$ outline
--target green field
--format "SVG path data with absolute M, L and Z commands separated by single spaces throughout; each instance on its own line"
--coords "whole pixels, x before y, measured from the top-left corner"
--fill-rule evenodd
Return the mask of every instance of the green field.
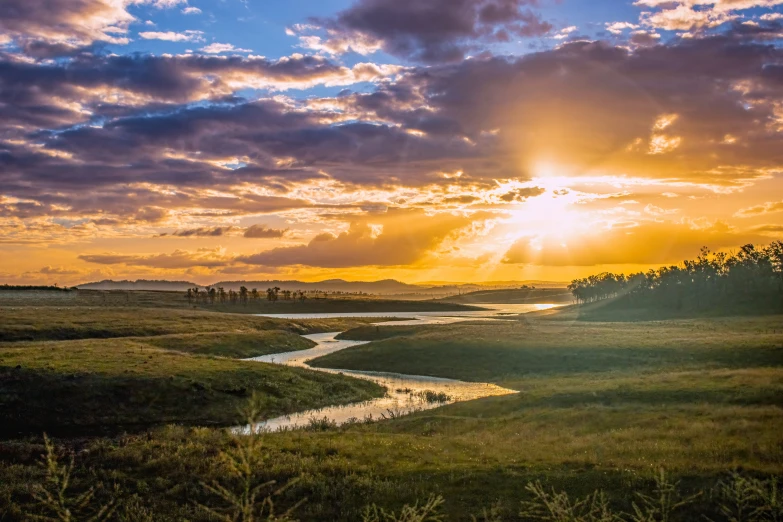
M 234 331 L 246 331 L 253 332 L 275 330 L 283 330 L 299 334 L 338 331 L 383 320 L 378 319 L 351 318 L 287 320 L 252 316 L 241 314 L 213 313 L 200 310 L 111 307 L 16 307 L 0 306 L 0 342 L 88 339 L 95 338 L 134 337 Z
M 154 346 L 162 349 L 180 352 L 242 359 L 277 353 L 302 350 L 312 348 L 316 344 L 296 333 L 284 330 L 265 330 L 249 332 L 211 332 L 205 333 L 164 335 L 139 339 L 145 344 Z
M 343 333 L 340 338 L 362 340 L 384 339 L 338 352 L 312 361 L 310 365 L 355 370 L 387 371 L 454 378 L 470 381 L 490 381 L 513 387 L 529 376 L 619 372 L 641 372 L 725 368 L 777 367 L 783 364 L 783 316 L 620 323 L 573 321 L 568 313 L 549 312 L 544 314 L 526 314 L 516 319 L 488 322 L 458 323 L 444 328 L 436 326 L 365 326 Z
M 432 494 L 446 499 L 438 509 L 449 520 L 611 520 L 592 518 L 538 518 L 519 514 L 534 495 L 526 486 L 539 480 L 546 489 L 566 490 L 572 499 L 603 489 L 612 511 L 630 513 L 642 493 L 654 495 L 654 476 L 664 467 L 678 495 L 700 494 L 676 510 L 667 520 L 730 522 L 723 508 L 732 503 L 723 485 L 745 479 L 748 506 L 764 507 L 747 521 L 773 520 L 780 514 L 781 483 L 768 482 L 783 473 L 783 318 L 776 316 L 609 322 L 583 319 L 580 309 L 572 307 L 494 321 L 425 326 L 368 325 L 368 320 L 288 321 L 202 311 L 155 308 L 4 307 L 0 330 L 5 339 L 36 339 L 0 343 L 0 423 L 31 435 L 4 432 L 0 447 L 0 520 L 25 520 L 48 511 L 30 495 L 45 481 L 40 431 L 54 429 L 57 446 L 76 455 L 71 489 L 76 494 L 100 483 L 93 504 L 117 501 L 116 521 L 214 521 L 200 506 L 229 507 L 203 485 L 216 483 L 240 492 L 241 478 L 231 474 L 229 457 L 254 438 L 238 436 L 210 425 L 242 422 L 237 411 L 255 391 L 259 417 L 377 396 L 381 392 L 373 383 L 305 370 L 239 361 L 231 358 L 307 348 L 311 343 L 295 334 L 346 329 L 340 337 L 374 341 L 318 359 L 316 365 L 431 375 L 502 384 L 520 393 L 450 405 L 400 418 L 335 427 L 319 421 L 308 429 L 258 435 L 250 469 L 253 483 L 297 481 L 274 499 L 279 511 L 297 505 L 296 520 L 363 520 L 362 511 L 370 504 L 398 512 L 405 505 L 423 504 Z M 654 513 L 644 521 L 664 520 Z
M 122 429 L 136 429 L 169 423 L 212 425 L 227 425 L 237 421 L 237 411 L 254 392 L 263 393 L 265 418 L 317 407 L 369 399 L 380 394 L 383 390 L 372 383 L 282 366 L 195 355 L 160 349 L 134 339 L 91 340 L 38 343 L 16 343 L 11 347 L 0 347 L 0 423 L 6 432 L 47 432 L 77 434 L 110 433 Z
M 299 334 L 338 330 L 367 323 L 365 319 L 341 319 L 292 321 L 233 314 L 159 308 L 91 307 L 1 307 L 0 315 L 0 368 L 0 431 L 3 435 L 42 432 L 77 434 L 114 433 L 122 429 L 137 430 L 172 422 L 202 425 L 227 425 L 237 421 L 237 410 L 256 392 L 264 397 L 264 418 L 328 405 L 360 401 L 380 395 L 383 389 L 368 382 L 304 370 L 233 360 L 309 348 L 315 344 Z

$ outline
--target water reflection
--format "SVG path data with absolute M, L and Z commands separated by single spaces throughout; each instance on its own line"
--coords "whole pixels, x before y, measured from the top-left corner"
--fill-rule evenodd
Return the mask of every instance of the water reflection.
M 550 309 L 562 305 L 554 304 L 483 304 L 479 304 L 485 310 L 477 310 L 442 312 L 358 312 L 328 313 L 324 312 L 308 313 L 260 314 L 255 314 L 264 317 L 287 319 L 315 319 L 338 318 L 388 318 L 392 317 L 405 319 L 416 320 L 416 324 L 427 324 L 417 321 L 429 318 L 436 320 L 454 318 L 469 318 L 492 317 L 503 315 L 520 314 Z M 428 323 L 432 324 L 442 324 L 440 323 Z M 398 322 L 394 323 L 403 324 Z
M 325 420 L 338 425 L 350 422 L 380 420 L 438 407 L 448 403 L 470 400 L 491 396 L 512 394 L 516 391 L 485 383 L 473 383 L 435 377 L 376 372 L 315 368 L 308 366 L 306 361 L 351 347 L 369 343 L 364 341 L 339 340 L 335 338 L 340 332 L 331 332 L 303 336 L 317 343 L 315 347 L 305 350 L 261 356 L 247 360 L 302 367 L 334 374 L 342 374 L 373 381 L 385 387 L 387 391 L 384 397 L 351 405 L 327 407 L 270 419 L 256 427 L 273 431 L 307 426 L 313 421 Z M 273 314 L 264 316 L 294 319 L 305 319 L 339 317 L 379 317 L 383 315 L 409 320 L 377 323 L 372 323 L 378 326 L 415 324 L 419 325 L 450 324 L 461 321 L 486 320 L 501 320 L 504 315 L 524 313 L 552 308 L 558 305 L 542 304 L 526 304 L 522 305 L 484 305 L 488 310 L 463 312 L 416 312 L 387 314 L 369 313 L 301 314 Z

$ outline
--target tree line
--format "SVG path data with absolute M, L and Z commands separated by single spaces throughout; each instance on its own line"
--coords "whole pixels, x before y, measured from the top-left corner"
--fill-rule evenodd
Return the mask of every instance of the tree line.
M 759 247 L 749 244 L 744 246 L 736 253 L 712 252 L 706 247 L 702 248 L 698 257 L 693 260 L 685 260 L 682 265 L 675 265 L 628 275 L 605 272 L 572 281 L 568 287 L 577 303 L 588 303 L 615 298 L 618 306 L 704 310 L 712 308 L 726 308 L 783 309 L 783 241 L 775 241 L 765 247 Z
M 0 291 L 56 291 L 69 292 L 73 290 L 79 290 L 76 288 L 60 287 L 56 284 L 52 285 L 14 285 L 4 284 L 0 286 Z
M 246 305 L 250 302 L 255 302 L 259 301 L 263 298 L 270 302 L 275 302 L 279 300 L 304 302 L 307 298 L 307 294 L 302 291 L 298 291 L 282 290 L 278 287 L 268 288 L 263 295 L 256 287 L 251 290 L 244 286 L 241 286 L 238 291 L 231 289 L 227 291 L 222 287 L 207 287 L 203 289 L 196 287 L 187 289 L 186 296 L 189 304 L 201 304 L 210 305 L 221 304 L 241 304 Z

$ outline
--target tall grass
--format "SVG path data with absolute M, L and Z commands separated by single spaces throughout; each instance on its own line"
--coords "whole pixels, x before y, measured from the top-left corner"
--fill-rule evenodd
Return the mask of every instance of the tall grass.
M 105 504 L 100 504 L 95 501 L 95 494 L 98 486 L 90 486 L 87 490 L 80 493 L 75 493 L 72 487 L 72 477 L 74 469 L 74 459 L 71 453 L 69 464 L 62 464 L 56 449 L 48 437 L 44 434 L 45 454 L 42 459 L 42 464 L 45 469 L 45 481 L 33 487 L 32 495 L 40 508 L 40 512 L 27 514 L 30 520 L 69 522 L 83 521 L 88 522 L 98 522 L 109 520 L 116 510 L 116 503 L 114 499 Z
M 629 499 L 622 510 L 616 494 L 611 497 L 598 489 L 582 497 L 546 486 L 540 481 L 528 481 L 523 488 L 527 497 L 512 515 L 499 501 L 478 514 L 462 513 L 458 518 L 486 522 L 510 520 L 557 522 L 688 522 L 699 520 L 707 522 L 783 522 L 783 490 L 778 477 L 764 479 L 735 472 L 709 490 L 686 493 L 679 483 L 660 469 L 650 489 L 638 487 L 628 493 Z M 272 463 L 264 443 L 265 431 L 252 429 L 227 431 L 227 443 L 217 451 L 221 471 L 217 479 L 199 481 L 204 494 L 193 501 L 195 520 L 222 520 L 228 522 L 296 522 L 296 512 L 308 501 L 294 478 L 280 485 L 266 473 Z M 123 522 L 148 522 L 171 519 L 156 516 L 151 507 L 155 499 L 145 497 L 142 491 L 134 491 L 127 495 L 117 487 L 106 489 L 101 482 L 91 483 L 92 472 L 78 469 L 81 482 L 74 488 L 75 467 L 73 453 L 65 465 L 62 456 L 48 437 L 44 436 L 44 453 L 40 461 L 44 471 L 41 481 L 31 486 L 31 503 L 23 519 L 63 522 L 102 522 L 112 520 Z M 447 498 L 434 494 L 419 502 L 405 504 L 395 510 L 387 508 L 389 499 L 381 496 L 372 500 L 355 515 L 363 522 L 444 522 L 455 519 L 446 514 Z M 256 427 L 263 409 L 258 398 L 254 398 L 244 412 L 247 425 Z M 181 444 L 189 445 L 186 437 Z M 286 507 L 279 508 L 277 500 Z
M 362 522 L 443 522 L 445 517 L 440 510 L 445 501 L 441 496 L 431 496 L 425 502 L 412 505 L 405 504 L 400 511 L 396 513 L 385 510 L 374 504 L 366 507 L 362 514 Z
M 265 481 L 259 478 L 259 472 L 265 465 L 262 449 L 263 445 L 261 436 L 263 429 L 259 427 L 263 418 L 264 410 L 260 396 L 254 394 L 244 412 L 243 416 L 249 428 L 247 432 L 231 431 L 230 445 L 221 452 L 220 456 L 226 466 L 228 476 L 222 481 L 202 482 L 202 486 L 216 498 L 218 505 L 197 504 L 200 508 L 219 520 L 230 522 L 285 522 L 294 521 L 293 515 L 296 509 L 307 500 L 302 498 L 292 506 L 278 513 L 273 500 L 296 482 L 292 480 L 278 488 L 275 480 Z

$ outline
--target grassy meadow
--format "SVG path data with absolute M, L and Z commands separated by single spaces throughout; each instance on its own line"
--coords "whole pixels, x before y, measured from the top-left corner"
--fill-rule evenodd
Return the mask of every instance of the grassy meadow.
M 63 340 L 126 337 L 146 337 L 176 334 L 190 334 L 240 331 L 253 332 L 286 331 L 298 334 L 307 334 L 342 330 L 380 321 L 384 319 L 342 318 L 292 320 L 258 317 L 241 314 L 213 313 L 200 310 L 133 307 L 36 307 L 0 306 L 0 342 Z
M 573 295 L 565 287 L 559 288 L 536 288 L 524 287 L 515 289 L 487 290 L 480 290 L 441 298 L 436 301 L 460 304 L 480 306 L 484 304 L 492 304 L 496 303 L 511 304 L 569 304 L 573 302 Z
M 61 469 L 75 458 L 68 493 L 75 496 L 96 488 L 82 515 L 96 514 L 102 506 L 112 505 L 111 521 L 218 521 L 203 505 L 233 517 L 243 488 L 277 482 L 260 490 L 255 516 L 236 520 L 487 521 L 682 521 L 781 520 L 781 483 L 772 481 L 783 474 L 783 320 L 780 316 L 704 318 L 657 321 L 585 321 L 574 307 L 485 322 L 424 326 L 369 325 L 367 320 L 290 321 L 165 307 L 10 307 L 0 308 L 0 425 L 17 427 L 0 434 L 0 520 L 25 520 L 54 512 L 40 501 L 41 488 L 53 487 L 40 460 L 47 454 L 40 432 L 53 434 Z M 316 360 L 318 366 L 430 375 L 501 384 L 520 393 L 459 403 L 379 422 L 357 421 L 340 427 L 321 421 L 301 430 L 243 436 L 212 426 L 243 422 L 237 410 L 252 401 L 254 418 L 366 399 L 383 393 L 375 384 L 338 375 L 236 360 L 257 354 L 308 348 L 312 344 L 296 334 L 342 330 L 344 338 L 373 341 Z M 597 490 L 605 492 L 605 501 L 578 502 Z M 668 477 L 663 485 L 654 480 L 663 467 Z M 667 501 L 672 513 L 648 499 Z M 230 502 L 220 491 L 240 494 Z M 277 516 L 268 516 L 273 501 Z M 295 507 L 289 519 L 280 515 Z
M 572 320 L 568 310 L 528 314 L 498 321 L 457 323 L 444 328 L 436 326 L 362 326 L 339 335 L 344 339 L 376 341 L 341 351 L 311 361 L 312 366 L 358 370 L 385 371 L 436 376 L 471 381 L 498 383 L 515 389 L 530 377 L 558 375 L 669 371 L 690 369 L 776 367 L 783 364 L 783 316 L 646 321 L 617 323 Z
M 155 308 L 99 307 L 0 307 L 0 387 L 0 432 L 4 435 L 46 432 L 81 435 L 143 429 L 169 423 L 200 425 L 227 425 L 236 422 L 237 410 L 255 393 L 264 394 L 264 418 L 329 405 L 361 401 L 381 395 L 384 390 L 370 382 L 304 370 L 238 360 L 267 354 L 308 349 L 315 344 L 299 334 L 334 331 L 367 323 L 365 319 L 342 319 L 290 321 L 235 314 L 218 314 L 204 311 Z
M 159 308 L 192 309 L 235 314 L 284 314 L 338 312 L 349 313 L 353 312 L 372 313 L 439 311 L 478 310 L 476 306 L 454 302 L 442 302 L 435 300 L 416 301 L 410 300 L 388 299 L 376 296 L 332 295 L 325 297 L 309 297 L 303 301 L 293 299 L 285 300 L 269 301 L 263 296 L 257 300 L 250 300 L 245 303 L 211 303 L 198 300 L 188 301 L 185 292 L 155 291 L 93 290 L 54 291 L 48 290 L 12 291 L 0 289 L 0 301 L 3 306 L 36 308 L 41 307 L 106 307 L 115 309 L 132 308 Z

